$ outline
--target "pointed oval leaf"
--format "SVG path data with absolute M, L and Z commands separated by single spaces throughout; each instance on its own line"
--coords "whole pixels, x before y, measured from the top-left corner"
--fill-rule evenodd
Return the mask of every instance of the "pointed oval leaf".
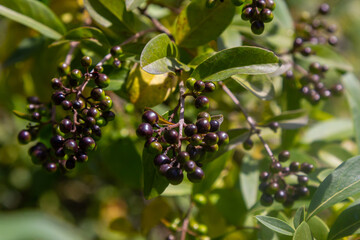
M 269 76 L 265 75 L 257 75 L 249 76 L 246 80 L 246 76 L 240 75 L 235 75 L 231 77 L 233 79 L 241 85 L 247 90 L 257 97 L 263 100 L 270 100 L 274 98 L 275 92 L 274 87 Z
M 0 15 L 8 18 L 12 20 L 20 23 L 35 30 L 48 37 L 54 39 L 60 39 L 65 32 L 66 31 L 65 27 L 62 23 L 52 11 L 44 4 L 39 1 L 33 0 L 0 0 Z
M 209 81 L 220 81 L 228 78 L 234 75 L 239 74 L 247 74 L 251 75 L 266 74 L 274 72 L 279 68 L 278 62 L 279 60 L 277 56 L 272 52 L 261 48 L 255 47 L 240 47 L 228 49 L 219 52 L 210 57 L 199 65 L 193 72 L 191 76 L 198 80 Z
M 13 110 L 14 115 L 15 115 L 20 118 L 22 119 L 31 121 L 32 120 L 31 115 L 17 111 L 18 110 Z
M 293 236 L 294 232 L 295 232 L 294 230 L 290 225 L 283 221 L 279 219 L 273 217 L 265 216 L 256 216 L 256 219 L 265 226 L 278 233 L 289 236 Z
M 97 28 L 91 27 L 80 27 L 71 30 L 65 34 L 63 38 L 67 40 L 74 41 L 88 40 L 92 40 L 96 41 L 101 45 L 105 47 L 109 47 L 110 45 L 105 35 L 104 35 L 102 31 Z
M 247 209 L 249 209 L 256 204 L 257 200 L 258 190 L 259 174 L 259 170 L 258 161 L 254 161 L 249 155 L 246 155 L 243 159 L 241 167 L 240 175 L 239 180 L 240 178 L 240 182 L 241 192 Z
M 155 37 L 148 42 L 142 52 L 140 58 L 140 63 L 143 70 L 151 74 L 162 74 L 170 72 L 175 73 L 176 69 L 177 70 L 183 69 L 187 71 L 190 69 L 188 67 L 177 60 L 178 55 L 178 51 L 177 47 L 170 39 L 166 34 L 160 34 Z
M 314 194 L 310 203 L 308 211 L 307 219 L 309 219 L 319 212 L 355 194 L 360 192 L 360 156 L 356 156 L 344 162 L 329 175 L 326 178 L 320 185 L 317 190 Z
M 299 208 L 298 208 L 295 214 L 293 222 L 294 223 L 294 227 L 297 228 L 305 219 L 305 207 L 301 207 Z
M 309 225 L 306 222 L 302 222 L 299 226 L 295 231 L 293 238 L 293 240 L 311 240 L 313 239 Z
M 351 205 L 338 216 L 330 230 L 330 232 L 328 238 L 329 240 L 342 238 L 350 235 L 354 234 L 356 230 L 360 228 L 360 200 L 358 200 Z
M 308 221 L 307 222 L 310 228 L 311 232 L 313 236 L 316 240 L 327 240 L 329 232 L 329 229 L 325 222 L 320 218 L 318 216 L 314 216 Z
M 216 39 L 226 28 L 230 24 L 235 13 L 235 6 L 229 1 L 221 2 L 219 0 L 213 8 L 207 8 L 207 0 L 193 0 L 186 8 L 182 10 L 175 23 L 176 25 L 174 36 L 178 45 L 186 47 L 196 47 L 207 43 L 212 40 Z
M 129 11 L 131 11 L 135 9 L 141 5 L 145 0 L 126 0 L 126 9 Z

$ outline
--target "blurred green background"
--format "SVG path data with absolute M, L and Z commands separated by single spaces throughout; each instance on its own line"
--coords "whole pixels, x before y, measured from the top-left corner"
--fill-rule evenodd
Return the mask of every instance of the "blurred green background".
M 49 239 L 53 240 L 74 239 L 143 239 L 139 233 L 141 231 L 146 233 L 153 225 L 154 219 L 159 213 L 154 212 L 143 199 L 140 188 L 141 161 L 140 154 L 142 143 L 135 138 L 134 129 L 139 122 L 139 112 L 135 112 L 132 105 L 122 101 L 115 108 L 117 115 L 116 121 L 106 127 L 103 139 L 99 143 L 98 151 L 92 154 L 88 163 L 77 167 L 74 171 L 64 175 L 59 173 L 50 174 L 32 163 L 27 153 L 29 146 L 22 146 L 17 143 L 16 137 L 18 132 L 25 127 L 26 121 L 16 118 L 12 113 L 13 108 L 22 112 L 26 106 L 26 96 L 38 95 L 42 100 L 47 101 L 51 93 L 50 80 L 56 73 L 56 65 L 63 60 L 69 47 L 63 46 L 48 48 L 50 41 L 41 37 L 34 31 L 20 24 L 0 18 L 0 107 L 0 239 Z M 328 20 L 338 24 L 341 54 L 352 62 L 356 74 L 360 77 L 360 46 L 360 0 L 329 0 L 332 10 Z M 44 0 L 70 28 L 82 21 L 83 15 L 76 0 Z M 300 16 L 303 11 L 314 11 L 322 1 L 314 0 L 287 0 L 294 16 Z M 164 211 L 174 210 L 180 205 L 177 198 L 169 198 L 166 203 L 160 203 L 168 206 Z M 163 231 L 155 229 L 152 234 L 158 240 Z

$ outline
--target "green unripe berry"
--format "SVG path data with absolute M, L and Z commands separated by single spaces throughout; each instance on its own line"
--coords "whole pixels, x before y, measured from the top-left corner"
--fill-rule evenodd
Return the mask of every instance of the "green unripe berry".
M 99 73 L 96 79 L 95 80 L 96 85 L 100 87 L 101 88 L 105 88 L 110 85 L 110 80 L 106 74 Z
M 65 63 L 60 63 L 58 66 L 58 71 L 61 76 L 63 76 L 69 74 L 71 69 L 70 70 L 70 66 Z
M 74 69 L 71 71 L 71 75 L 70 75 L 72 79 L 76 79 L 77 80 L 81 79 L 83 75 L 82 76 L 82 72 L 78 69 Z
M 81 65 L 86 68 L 88 68 L 90 65 L 91 67 L 92 61 L 91 57 L 87 56 L 83 56 L 85 57 L 82 57 L 81 61 Z
M 198 112 L 197 119 L 198 120 L 202 118 L 204 118 L 208 120 L 209 122 L 211 119 L 211 117 L 209 113 L 207 112 L 200 112 L 199 114 Z
M 185 83 L 187 88 L 191 90 L 194 90 L 194 85 L 196 81 L 196 79 L 194 78 L 189 78 L 185 81 L 187 82 Z
M 96 125 L 97 125 L 101 127 L 102 127 L 107 125 L 107 121 L 104 117 L 100 117 L 96 119 Z
M 105 96 L 105 91 L 103 89 L 99 88 L 94 88 L 93 90 L 92 88 L 91 94 L 91 98 L 95 100 L 96 101 L 100 101 L 105 99 L 106 95 Z
M 102 73 L 104 70 L 102 65 L 96 65 L 94 69 L 94 71 L 98 73 Z
M 159 142 L 155 141 L 151 143 L 150 144 L 148 148 L 151 153 L 156 154 L 161 154 L 163 149 L 161 144 Z
M 115 46 L 111 48 L 110 52 L 113 57 L 116 58 L 120 57 L 120 56 L 123 52 L 121 47 L 119 46 Z
M 207 203 L 207 197 L 206 199 L 205 195 L 198 193 L 199 194 L 195 194 L 193 198 L 194 203 L 198 206 L 205 206 Z
M 104 100 L 100 101 L 100 109 L 104 111 L 107 111 L 111 109 L 113 105 L 113 102 L 110 97 L 106 96 Z

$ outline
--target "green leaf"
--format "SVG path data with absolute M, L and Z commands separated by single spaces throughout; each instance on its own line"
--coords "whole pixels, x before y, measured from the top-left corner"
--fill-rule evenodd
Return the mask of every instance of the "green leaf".
M 247 90 L 257 97 L 263 100 L 270 100 L 274 98 L 275 92 L 274 87 L 269 76 L 265 75 L 253 75 L 246 78 L 246 76 L 242 75 L 235 75 L 231 77 L 233 79 L 241 85 Z
M 98 44 L 108 48 L 110 45 L 106 37 L 101 30 L 98 29 L 93 27 L 80 27 L 71 30 L 64 35 L 63 39 L 71 41 L 75 41 L 90 40 L 96 41 Z
M 157 172 L 153 163 L 153 160 L 156 155 L 152 154 L 149 153 L 146 148 L 144 148 L 142 157 L 143 173 L 143 190 L 144 196 L 146 199 L 150 199 L 159 196 L 166 188 L 169 184 L 169 183 L 165 177 L 159 175 Z
M 344 86 L 345 90 L 345 94 L 349 103 L 352 115 L 352 117 L 354 124 L 354 128 L 355 136 L 358 148 L 359 150 L 360 148 L 360 94 L 359 96 L 360 88 L 360 84 L 358 78 L 352 73 L 347 73 L 349 74 L 345 74 L 342 78 L 342 82 Z
M 307 222 L 302 222 L 298 228 L 295 231 L 293 238 L 293 240 L 312 240 L 313 238 L 310 229 L 309 224 L 308 226 Z
M 193 72 L 191 76 L 198 80 L 209 81 L 220 81 L 228 78 L 234 75 L 239 74 L 250 74 L 248 75 L 266 74 L 274 72 L 279 68 L 278 62 L 279 60 L 277 56 L 272 52 L 261 48 L 255 47 L 240 47 L 228 49 L 219 52 L 210 57 L 199 65 Z
M 143 0 L 126 0 L 126 9 L 129 11 L 131 11 L 135 9 L 139 6 L 145 1 Z
M 308 221 L 307 222 L 310 228 L 312 234 L 316 240 L 327 240 L 329 232 L 329 229 L 325 222 L 320 218 L 318 216 L 314 216 Z
M 54 39 L 58 39 L 62 37 L 66 30 L 64 25 L 62 23 L 52 11 L 44 4 L 38 1 L 34 0 L 0 0 L 0 15 L 8 18 L 12 20 L 20 23 L 35 30 L 48 37 Z
M 299 208 L 298 208 L 295 214 L 293 222 L 294 223 L 294 227 L 297 228 L 305 219 L 305 207 L 301 207 Z
M 330 230 L 328 237 L 329 240 L 335 239 L 339 239 L 354 234 L 356 230 L 360 229 L 360 200 L 358 200 L 352 204 L 339 215 L 333 224 Z
M 301 127 L 307 125 L 308 121 L 308 118 L 305 111 L 301 110 L 291 110 L 293 111 L 288 111 L 284 112 L 277 116 L 270 118 L 260 124 L 264 125 L 268 124 L 272 122 L 278 122 L 281 128 L 286 129 L 296 129 Z
M 242 44 L 241 34 L 239 32 L 235 27 L 229 26 L 220 36 L 217 41 L 218 50 L 222 50 L 230 48 L 237 47 L 241 46 Z
M 16 110 L 13 110 L 14 115 L 15 115 L 20 118 L 22 119 L 31 121 L 32 120 L 30 115 L 25 113 L 20 112 Z
M 294 29 L 294 25 L 292 17 L 290 12 L 285 1 L 283 0 L 277 0 L 276 3 L 276 7 L 274 11 L 274 18 L 276 22 L 277 23 L 281 25 L 282 27 L 292 30 Z
M 319 149 L 318 154 L 320 160 L 328 166 L 334 168 L 338 167 L 342 162 L 354 156 L 338 144 L 329 144 Z
M 293 236 L 294 232 L 295 232 L 293 228 L 285 222 L 279 219 L 273 217 L 265 216 L 256 216 L 256 219 L 265 226 L 278 233 L 289 236 Z
M 313 125 L 305 134 L 302 139 L 302 142 L 308 144 L 317 141 L 331 141 L 338 140 L 347 139 L 353 136 L 354 135 L 353 130 L 353 124 L 351 120 L 349 119 L 331 119 L 331 120 L 320 122 L 318 123 Z
M 190 70 L 188 67 L 177 60 L 178 54 L 178 50 L 176 46 L 170 39 L 166 34 L 160 34 L 155 37 L 148 42 L 142 52 L 140 58 L 140 63 L 143 70 L 151 74 L 162 74 L 170 72 L 175 73 L 176 69 L 177 70 L 183 69 L 187 71 Z
M 257 200 L 258 191 L 259 173 L 259 169 L 258 162 L 253 160 L 249 155 L 246 155 L 243 159 L 241 167 L 240 176 L 240 186 L 242 195 L 246 206 L 248 210 L 249 209 L 256 204 Z
M 169 205 L 166 200 L 160 197 L 159 197 L 150 202 L 144 209 L 142 212 L 141 227 L 141 232 L 145 235 L 154 227 L 158 224 L 159 224 L 160 220 L 165 217 L 169 213 L 171 209 Z
M 122 68 L 118 70 L 116 70 L 114 71 L 109 74 L 108 75 L 108 76 L 111 80 L 109 86 L 105 88 L 105 90 L 110 91 L 115 91 L 120 90 L 123 86 L 129 74 L 129 72 L 130 70 L 126 68 Z
M 223 2 L 217 1 L 216 6 L 212 8 L 208 8 L 206 5 L 207 0 L 193 0 L 180 14 L 175 22 L 175 31 L 174 36 L 177 44 L 184 47 L 196 47 L 207 43 L 212 40 L 216 39 L 230 24 L 235 13 L 235 6 L 229 1 Z
M 320 185 L 317 190 L 314 194 L 310 203 L 308 211 L 307 219 L 309 219 L 316 214 L 321 211 L 359 192 L 360 182 L 360 156 L 356 156 L 344 162 L 329 175 L 326 178 Z
M 86 239 L 75 227 L 52 216 L 39 211 L 17 211 L 19 212 L 8 213 L 4 213 L 0 214 L 0 230 L 2 239 L 26 239 L 30 240 L 41 239 L 64 240 L 64 239 L 73 240 L 82 240 Z

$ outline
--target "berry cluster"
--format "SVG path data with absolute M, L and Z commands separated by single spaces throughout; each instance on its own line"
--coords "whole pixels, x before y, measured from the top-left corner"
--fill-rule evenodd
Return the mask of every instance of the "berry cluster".
M 48 171 L 53 172 L 59 167 L 64 170 L 69 170 L 74 168 L 77 162 L 86 162 L 88 159 L 88 152 L 93 151 L 96 147 L 96 141 L 101 138 L 101 127 L 105 126 L 110 121 L 114 119 L 115 115 L 111 110 L 113 103 L 110 97 L 106 95 L 103 89 L 109 85 L 110 81 L 107 75 L 102 73 L 103 69 L 99 64 L 93 71 L 89 71 L 92 61 L 90 57 L 84 56 L 81 60 L 81 64 L 85 70 L 84 75 L 80 69 L 71 69 L 67 64 L 63 63 L 59 65 L 59 69 L 60 77 L 51 79 L 52 87 L 55 91 L 51 96 L 53 106 L 61 106 L 67 116 L 56 122 L 56 107 L 53 107 L 51 111 L 51 119 L 46 122 L 41 122 L 36 126 L 28 126 L 29 129 L 21 131 L 18 136 L 19 142 L 25 144 L 35 139 L 34 134 L 30 133 L 33 129 L 38 130 L 45 125 L 52 124 L 53 131 L 53 135 L 50 140 L 50 148 L 40 142 L 29 149 L 29 154 L 35 164 L 42 164 Z M 85 97 L 83 92 L 86 86 L 92 79 L 97 86 L 91 90 L 90 96 Z M 43 105 L 35 98 L 32 97 L 28 108 L 41 110 Z M 35 116 L 40 111 L 34 111 L 31 115 Z M 36 118 L 39 122 L 41 118 L 41 113 L 40 117 Z
M 273 12 L 274 8 L 275 10 L 276 5 L 274 0 L 253 0 L 252 3 L 245 6 L 244 7 L 241 15 L 242 19 L 246 21 L 250 21 L 251 25 L 251 29 L 253 33 L 258 35 L 262 34 L 265 28 L 264 23 L 267 23 L 272 21 L 274 17 Z
M 207 152 L 217 152 L 220 146 L 229 142 L 229 137 L 227 133 L 219 130 L 221 122 L 213 117 L 207 112 L 203 111 L 209 108 L 209 99 L 205 96 L 200 94 L 204 92 L 210 92 L 214 91 L 216 87 L 214 83 L 210 82 L 205 82 L 191 78 L 186 81 L 188 92 L 179 97 L 185 99 L 185 97 L 191 96 L 195 98 L 194 104 L 196 108 L 202 110 L 197 116 L 197 121 L 194 123 L 183 124 L 184 128 L 183 132 L 179 133 L 180 123 L 172 123 L 173 118 L 180 106 L 181 99 L 173 114 L 166 120 L 162 121 L 168 126 L 163 127 L 159 127 L 162 117 L 152 110 L 145 111 L 142 116 L 143 122 L 137 129 L 137 135 L 146 139 L 145 148 L 156 156 L 154 158 L 154 163 L 160 174 L 166 177 L 171 184 L 180 184 L 183 180 L 184 176 L 183 171 L 187 171 L 187 178 L 192 182 L 200 182 L 204 177 L 201 160 L 203 155 Z M 187 146 L 182 148 L 186 142 Z
M 307 163 L 291 162 L 289 167 L 283 167 L 280 162 L 285 162 L 290 159 L 290 152 L 285 150 L 281 152 L 278 156 L 278 160 L 272 162 L 270 166 L 270 171 L 268 172 L 266 171 L 261 173 L 259 179 L 260 177 L 261 184 L 259 185 L 259 189 L 262 193 L 260 201 L 263 206 L 271 206 L 274 200 L 278 202 L 283 204 L 284 207 L 291 207 L 294 202 L 300 198 L 309 196 L 310 192 L 307 186 L 309 180 L 306 175 L 314 171 L 314 165 Z M 297 184 L 290 185 L 286 183 L 285 178 L 292 175 L 297 177 Z

